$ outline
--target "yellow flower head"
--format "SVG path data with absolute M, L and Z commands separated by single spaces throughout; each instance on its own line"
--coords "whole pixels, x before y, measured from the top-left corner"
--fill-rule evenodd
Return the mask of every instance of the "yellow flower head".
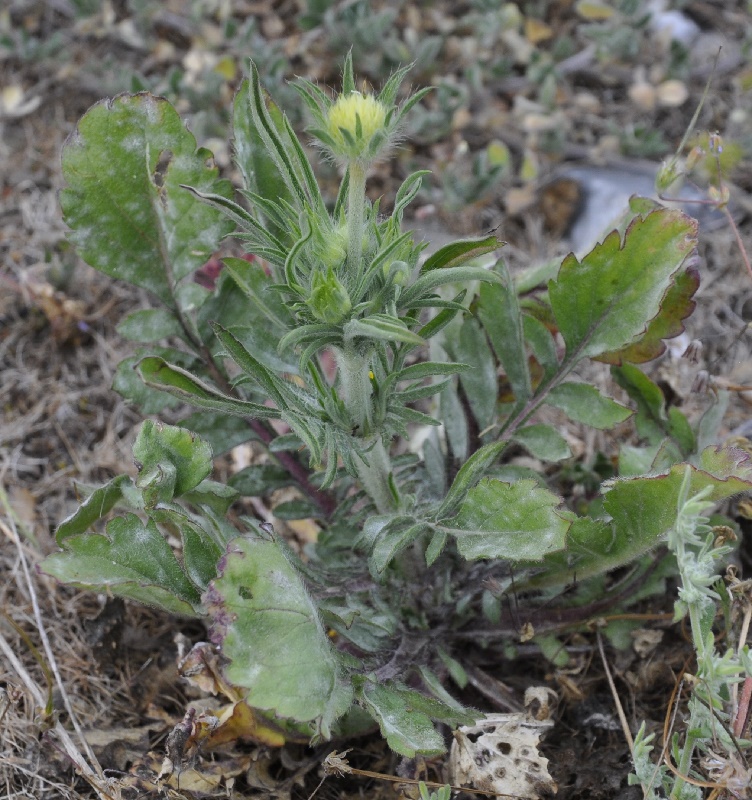
M 327 118 L 328 132 L 344 156 L 351 158 L 359 158 L 365 155 L 369 145 L 378 131 L 384 130 L 387 112 L 386 106 L 371 95 L 354 91 L 339 97 L 329 110 Z

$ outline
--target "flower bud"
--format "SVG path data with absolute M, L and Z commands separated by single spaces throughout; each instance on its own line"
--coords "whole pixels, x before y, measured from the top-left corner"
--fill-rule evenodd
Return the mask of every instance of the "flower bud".
M 698 364 L 702 355 L 703 345 L 701 341 L 697 339 L 693 339 L 689 344 L 682 355 L 682 358 L 686 359 L 692 364 Z
M 335 155 L 341 156 L 349 160 L 365 158 L 370 160 L 377 154 L 371 151 L 378 150 L 377 143 L 380 134 L 383 141 L 386 141 L 386 126 L 387 110 L 386 106 L 369 93 L 365 95 L 354 91 L 341 95 L 327 112 L 327 132 L 331 138 Z
M 348 236 L 347 228 L 345 224 L 341 224 L 317 236 L 315 251 L 316 256 L 323 267 L 328 270 L 339 268 L 344 262 L 347 256 Z
M 688 172 L 692 170 L 705 158 L 706 154 L 703 148 L 698 145 L 692 148 L 686 158 L 686 169 Z
M 390 277 L 393 284 L 400 286 L 404 286 L 407 282 L 410 276 L 410 269 L 407 263 L 401 260 L 397 260 L 383 267 L 385 277 Z
M 337 278 L 331 266 L 326 272 L 320 271 L 314 271 L 310 297 L 307 304 L 314 316 L 321 321 L 330 324 L 338 324 L 350 312 L 352 305 L 348 292 Z
M 680 172 L 677 166 L 676 159 L 662 165 L 657 174 L 655 181 L 655 187 L 659 196 L 663 195 L 680 177 Z

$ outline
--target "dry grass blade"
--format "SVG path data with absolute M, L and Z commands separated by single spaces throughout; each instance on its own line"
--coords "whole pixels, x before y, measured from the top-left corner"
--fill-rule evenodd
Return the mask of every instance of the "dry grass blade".
M 45 673 L 52 674 L 69 719 L 74 728 L 78 744 L 59 720 L 55 721 L 50 730 L 77 773 L 83 777 L 96 792 L 101 800 L 119 800 L 121 791 L 103 773 L 100 765 L 84 736 L 58 668 L 57 662 L 44 626 L 35 586 L 30 573 L 28 562 L 5 491 L 0 486 L 0 501 L 6 513 L 7 524 L 0 519 L 0 531 L 15 545 L 23 572 L 26 590 L 31 601 L 38 634 L 42 642 L 46 666 Z M 29 693 L 38 708 L 46 708 L 48 704 L 45 693 L 31 674 L 26 668 L 5 636 L 0 631 L 0 648 L 20 681 Z

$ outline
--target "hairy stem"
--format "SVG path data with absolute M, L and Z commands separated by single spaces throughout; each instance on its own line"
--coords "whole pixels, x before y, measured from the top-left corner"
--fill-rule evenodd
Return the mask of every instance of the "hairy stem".
M 347 340 L 342 349 L 335 350 L 338 367 L 339 387 L 340 394 L 349 416 L 352 428 L 361 436 L 368 436 L 371 432 L 372 414 L 372 389 L 370 381 L 370 358 L 360 351 L 351 340 Z
M 347 220 L 348 236 L 348 263 L 350 274 L 350 286 L 357 286 L 363 273 L 362 256 L 365 213 L 365 199 L 366 169 L 355 160 L 349 165 L 348 206 Z
M 389 482 L 391 467 L 389 455 L 381 439 L 377 438 L 376 442 L 367 454 L 368 464 L 357 457 L 356 466 L 361 483 L 375 503 L 378 511 L 382 514 L 397 511 L 397 504 Z
M 375 503 L 380 513 L 387 513 L 396 509 L 396 504 L 389 482 L 391 467 L 389 455 L 378 433 L 373 431 L 372 388 L 370 378 L 370 358 L 358 349 L 351 340 L 346 340 L 343 348 L 334 350 L 338 366 L 339 392 L 348 414 L 354 434 L 358 435 L 367 447 L 369 437 L 374 442 L 367 455 L 367 463 L 360 458 L 356 458 L 356 466 L 361 483 Z

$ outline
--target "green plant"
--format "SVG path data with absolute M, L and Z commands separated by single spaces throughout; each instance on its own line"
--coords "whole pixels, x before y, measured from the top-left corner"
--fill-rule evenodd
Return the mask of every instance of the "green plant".
M 746 644 L 737 651 L 731 648 L 721 655 L 716 648 L 712 628 L 721 599 L 718 591 L 716 569 L 717 562 L 732 551 L 729 528 L 711 527 L 705 514 L 712 509 L 713 503 L 705 499 L 709 493 L 707 487 L 691 496 L 691 474 L 687 468 L 681 485 L 675 522 L 668 535 L 668 547 L 675 556 L 680 578 L 679 596 L 676 605 L 676 618 L 689 617 L 692 640 L 697 656 L 696 674 L 691 677 L 692 694 L 688 704 L 689 716 L 684 737 L 676 732 L 667 748 L 678 772 L 670 772 L 664 764 L 654 765 L 649 758 L 653 735 L 646 735 L 644 723 L 632 746 L 636 773 L 630 779 L 641 784 L 647 798 L 656 798 L 655 787 L 660 785 L 672 800 L 698 800 L 703 796 L 700 787 L 687 781 L 703 781 L 703 777 L 693 770 L 693 758 L 697 749 L 707 754 L 712 748 L 715 759 L 733 763 L 739 745 L 730 732 L 731 715 L 726 711 L 731 695 L 731 687 L 745 676 L 752 675 L 752 661 Z M 720 591 L 726 591 L 721 582 Z
M 450 800 L 451 796 L 451 787 L 447 785 L 444 786 L 435 791 L 430 791 L 424 782 L 419 782 L 419 792 L 421 800 Z
M 341 94 L 334 100 L 306 80 L 296 87 L 313 121 L 311 132 L 344 170 L 339 194 L 328 207 L 289 121 L 265 98 L 255 66 L 237 94 L 233 112 L 235 156 L 245 183 L 241 204 L 167 101 L 147 94 L 123 95 L 93 106 L 64 147 L 61 205 L 82 258 L 99 270 L 149 291 L 162 305 L 130 314 L 118 330 L 143 346 L 117 370 L 116 388 L 149 415 L 186 403 L 200 409 L 176 427 L 146 419 L 133 446 L 138 477 L 117 476 L 100 488 L 82 488 L 84 502 L 56 531 L 60 551 L 45 559 L 41 570 L 71 585 L 113 593 L 204 620 L 224 660 L 224 680 L 249 706 L 275 719 L 291 736 L 328 737 L 378 726 L 392 749 L 407 756 L 445 750 L 435 722 L 457 725 L 476 717 L 449 694 L 448 678 L 463 686 L 465 672 L 457 656 L 465 641 L 514 639 L 520 622 L 547 647 L 561 626 L 576 625 L 662 588 L 665 562 L 652 554 L 673 530 L 685 485 L 714 504 L 752 487 L 752 466 L 741 451 L 713 446 L 720 415 L 714 404 L 694 428 L 677 408 L 668 408 L 659 388 L 636 365 L 656 358 L 693 309 L 699 275 L 688 259 L 696 246 L 696 222 L 645 200 L 633 200 L 630 220 L 580 261 L 570 254 L 545 289 L 528 289 L 522 298 L 497 251 L 503 244 L 492 235 L 447 245 L 426 258 L 401 220 L 425 173 L 411 174 L 399 189 L 388 217 L 365 197 L 368 168 L 387 153 L 408 112 L 425 93 L 397 102 L 405 68 L 394 73 L 377 96 L 357 92 L 350 59 L 346 60 Z M 521 447 L 548 465 L 571 457 L 567 441 L 540 413 L 545 407 L 580 424 L 608 430 L 633 416 L 633 410 L 571 376 L 588 361 L 606 363 L 633 402 L 640 444 L 620 450 L 620 477 L 600 482 L 591 470 L 591 499 L 575 514 L 541 472 L 500 462 Z M 314 517 L 322 528 L 317 541 L 301 556 L 265 522 L 227 513 L 239 496 L 259 496 L 282 485 L 297 487 L 297 498 L 273 508 L 278 520 Z M 249 439 L 267 448 L 270 460 L 234 474 L 226 486 L 210 479 L 214 457 Z M 254 258 L 226 257 L 213 289 L 194 280 L 224 238 L 232 233 Z M 525 601 L 513 615 L 505 610 L 504 594 L 517 590 Z M 627 578 L 612 585 L 608 570 L 628 566 Z

